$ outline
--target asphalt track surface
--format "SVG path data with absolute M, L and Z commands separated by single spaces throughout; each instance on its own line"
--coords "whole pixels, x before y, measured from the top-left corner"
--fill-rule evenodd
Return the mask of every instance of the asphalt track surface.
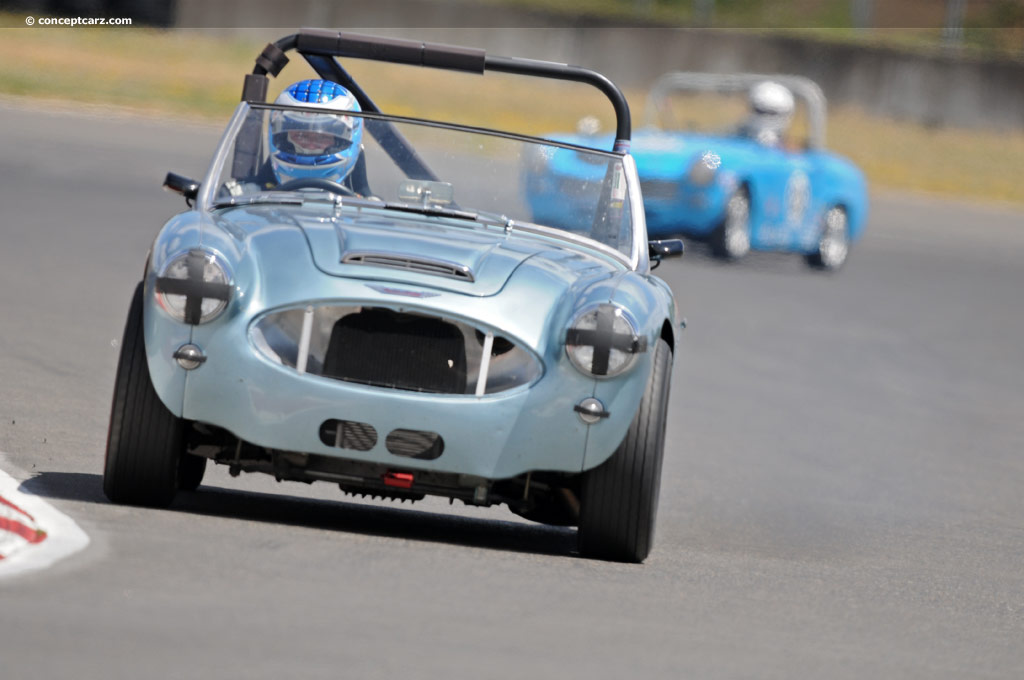
M 264 477 L 230 478 L 222 468 L 212 469 L 199 493 L 182 495 L 168 511 L 111 506 L 101 492 L 103 450 L 119 340 L 129 299 L 154 232 L 183 202 L 158 188 L 167 169 L 199 176 L 219 131 L 207 127 L 112 116 L 40 113 L 6 105 L 0 109 L 0 432 L 1 465 L 77 522 L 91 537 L 89 548 L 43 572 L 0 581 L 0 667 L 4 678 L 572 678 L 1022 678 L 1024 666 L 1024 211 L 875 194 L 869 232 L 839 276 L 813 274 L 794 256 L 759 255 L 739 266 L 722 266 L 696 251 L 661 268 L 689 322 L 677 351 L 657 545 L 643 566 L 604 563 L 575 556 L 573 531 L 523 523 L 502 508 L 482 510 L 436 503 L 354 503 L 330 485 L 279 485 Z

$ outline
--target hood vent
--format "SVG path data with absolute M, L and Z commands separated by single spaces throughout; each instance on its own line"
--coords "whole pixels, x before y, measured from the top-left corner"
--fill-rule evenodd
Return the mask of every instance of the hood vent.
M 394 268 L 420 273 L 455 279 L 460 281 L 473 282 L 474 278 L 471 270 L 466 266 L 437 260 L 417 258 L 398 254 L 361 252 L 346 254 L 342 260 L 343 264 L 369 265 Z

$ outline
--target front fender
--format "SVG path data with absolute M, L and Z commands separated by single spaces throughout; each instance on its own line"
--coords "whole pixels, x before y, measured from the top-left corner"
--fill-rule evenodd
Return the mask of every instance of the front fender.
M 182 417 L 186 377 L 187 372 L 178 365 L 172 356 L 182 345 L 192 342 L 194 327 L 178 321 L 167 314 L 156 300 L 156 280 L 170 260 L 178 255 L 191 249 L 203 247 L 204 234 L 208 233 L 205 216 L 197 211 L 187 211 L 172 218 L 159 232 L 150 250 L 144 281 L 143 310 L 143 326 L 147 362 L 154 390 L 167 409 L 177 417 Z M 237 253 L 230 251 L 225 259 L 229 262 L 237 260 Z M 226 253 L 218 252 L 223 258 Z
M 625 374 L 611 379 L 596 379 L 593 396 L 603 403 L 610 416 L 590 425 L 584 469 L 590 469 L 601 464 L 613 454 L 625 437 L 639 407 L 653 369 L 653 349 L 662 335 L 665 324 L 675 325 L 675 307 L 670 288 L 655 276 L 644 276 L 631 272 L 621 277 L 607 301 L 626 309 L 639 325 L 638 334 L 646 340 L 646 349 L 638 358 L 635 365 Z

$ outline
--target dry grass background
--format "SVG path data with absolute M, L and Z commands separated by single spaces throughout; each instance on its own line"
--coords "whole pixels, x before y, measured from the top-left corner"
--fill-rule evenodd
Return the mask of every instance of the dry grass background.
M 0 28 L 0 94 L 129 108 L 146 113 L 224 122 L 239 100 L 244 73 L 250 72 L 254 58 L 268 37 L 208 30 L 164 31 L 146 28 Z M 827 146 L 862 166 L 873 186 L 985 200 L 1024 203 L 1024 130 L 1010 133 L 927 128 L 917 124 L 872 117 L 852 107 L 830 109 Z M 571 129 L 581 116 L 596 113 L 607 127 L 613 120 L 611 108 L 599 93 L 585 86 L 561 82 L 538 82 L 524 88 L 523 79 L 500 74 L 472 75 L 352 61 L 351 70 L 385 112 L 450 120 L 532 134 Z M 700 125 L 718 125 L 736 119 L 739 111 L 728 104 L 703 101 L 687 107 L 685 119 Z M 271 86 L 271 97 L 285 85 L 312 73 L 305 64 L 293 62 Z M 627 91 L 636 127 L 644 120 L 645 91 Z M 17 26 L 23 15 L 0 16 L 0 26 Z

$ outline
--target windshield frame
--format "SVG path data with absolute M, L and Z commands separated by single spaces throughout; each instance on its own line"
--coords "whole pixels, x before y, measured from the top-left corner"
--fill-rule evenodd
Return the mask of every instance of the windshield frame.
M 630 204 L 631 234 L 631 252 L 627 254 L 593 239 L 564 230 L 535 223 L 510 220 L 508 228 L 556 237 L 577 244 L 583 245 L 612 256 L 634 270 L 644 270 L 649 267 L 646 226 L 639 180 L 635 162 L 629 153 L 610 151 L 543 138 L 480 127 L 374 112 L 362 111 L 357 114 L 366 119 L 410 124 L 472 134 L 477 134 L 530 144 L 536 144 L 574 151 L 580 151 L 618 160 L 622 162 Z M 319 109 L 242 101 L 238 105 L 217 145 L 215 153 L 197 195 L 196 208 L 206 214 L 224 208 L 216 202 L 217 185 L 241 128 L 253 110 L 287 110 L 323 112 Z

